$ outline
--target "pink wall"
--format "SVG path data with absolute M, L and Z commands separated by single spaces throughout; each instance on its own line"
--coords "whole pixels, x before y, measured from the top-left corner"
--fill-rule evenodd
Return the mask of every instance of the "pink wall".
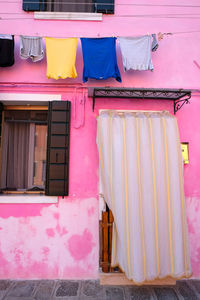
M 16 62 L 13 67 L 0 69 L 0 91 L 10 93 L 52 93 L 61 94 L 63 100 L 72 100 L 72 124 L 71 132 L 69 197 L 59 200 L 58 204 L 0 204 L 0 278 L 98 278 L 98 155 L 96 145 L 96 119 L 99 109 L 107 108 L 120 109 L 166 110 L 173 112 L 173 104 L 168 101 L 111 100 L 107 99 L 96 101 L 95 113 L 92 112 L 92 98 L 87 98 L 85 110 L 85 125 L 78 129 L 74 129 L 74 94 L 77 86 L 84 88 L 76 91 L 81 94 L 89 86 L 106 86 L 199 89 L 200 68 L 193 62 L 196 61 L 200 66 L 200 58 L 199 54 L 200 42 L 200 33 L 191 34 L 177 34 L 166 36 L 160 43 L 158 51 L 152 54 L 154 67 L 154 71 L 138 72 L 130 71 L 125 74 L 122 67 L 121 54 L 117 43 L 118 63 L 122 77 L 122 84 L 118 83 L 113 79 L 105 81 L 90 80 L 87 84 L 82 84 L 82 70 L 83 66 L 80 42 L 79 41 L 76 64 L 78 75 L 77 79 L 54 80 L 46 78 L 46 60 L 34 64 L 30 61 L 24 61 L 19 58 L 19 40 L 16 36 Z M 122 6 L 124 0 L 117 0 L 116 5 L 116 16 L 104 16 L 102 22 L 79 21 L 45 21 L 33 20 L 32 13 L 26 13 L 21 10 L 21 2 L 13 4 L 0 3 L 0 12 L 18 13 L 16 15 L 6 14 L 1 16 L 5 18 L 31 18 L 18 20 L 1 20 L 1 33 L 67 37 L 76 36 L 111 36 L 128 35 L 141 35 L 146 33 L 195 31 L 199 28 L 200 20 L 193 18 L 160 18 L 140 17 L 132 18 L 122 17 L 118 15 L 170 14 L 176 14 L 197 13 L 197 8 L 163 7 L 134 7 Z M 185 105 L 177 114 L 177 118 L 181 137 L 181 141 L 189 142 L 190 148 L 190 164 L 184 167 L 186 203 L 192 266 L 194 277 L 200 277 L 200 186 L 199 182 L 200 174 L 199 150 L 200 130 L 199 116 L 200 106 L 200 94 L 196 91 L 192 97 L 190 105 Z M 168 1 L 168 4 L 187 5 L 188 1 Z M 198 0 L 192 0 L 189 5 L 198 5 Z M 152 4 L 160 4 L 160 1 L 152 0 Z M 80 112 L 76 116 L 80 121 Z

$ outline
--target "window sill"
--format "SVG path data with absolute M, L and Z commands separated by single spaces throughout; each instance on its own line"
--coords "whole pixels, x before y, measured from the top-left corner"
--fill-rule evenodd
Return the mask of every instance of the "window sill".
M 23 204 L 32 203 L 57 203 L 58 201 L 58 197 L 56 196 L 51 196 L 28 194 L 20 194 L 22 195 L 16 194 L 9 194 L 7 195 L 3 194 L 5 195 L 0 195 L 0 203 L 19 203 Z
M 40 19 L 59 20 L 77 20 L 94 21 L 102 21 L 102 13 L 84 13 L 66 12 L 34 12 L 34 19 Z

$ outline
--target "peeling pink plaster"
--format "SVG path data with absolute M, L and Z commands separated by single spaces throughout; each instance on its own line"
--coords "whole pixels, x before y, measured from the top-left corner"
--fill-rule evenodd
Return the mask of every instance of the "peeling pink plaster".
M 191 219 L 187 218 L 188 232 L 191 234 L 195 234 L 195 230 L 193 222 L 189 220 Z
M 9 262 L 6 260 L 2 252 L 1 251 L 0 249 L 0 263 L 1 271 L 4 275 L 4 278 L 9 278 L 9 272 L 7 267 Z M 1 245 L 0 243 L 0 247 L 1 249 Z
M 186 208 L 187 216 L 188 230 L 190 249 L 190 253 L 192 270 L 194 279 L 195 278 L 199 278 L 200 276 L 200 238 L 199 240 L 200 234 L 200 197 L 198 198 L 193 197 L 189 198 L 187 196 L 186 201 Z
M 88 210 L 88 216 L 90 216 L 94 214 L 95 212 L 95 208 L 94 207 L 90 207 Z
M 60 227 L 59 223 L 56 227 L 56 230 L 60 236 L 66 235 L 68 232 L 68 230 L 64 227 Z
M 47 228 L 46 231 L 46 233 L 50 238 L 55 236 L 55 232 L 53 228 Z
M 92 241 L 92 236 L 88 229 L 85 229 L 82 235 L 78 235 L 78 234 L 71 236 L 69 240 L 68 241 L 68 245 L 69 251 L 72 257 L 76 260 L 81 260 L 86 259 L 86 258 L 91 251 L 93 247 L 94 243 Z
M 10 204 L 6 205 L 4 204 L 0 204 L 0 217 L 2 218 L 17 217 L 15 218 L 26 217 L 31 217 L 41 215 L 40 213 L 41 209 L 45 206 L 47 207 L 50 205 L 39 204 L 35 205 L 29 204 L 22 205 L 24 204 Z
M 22 250 L 15 248 L 13 252 L 14 254 L 14 259 L 16 264 L 19 265 L 21 264 L 22 256 L 23 258 L 24 252 Z
M 70 202 L 66 197 L 56 205 L 43 206 L 38 216 L 32 216 L 28 218 L 28 222 L 24 222 L 28 217 L 20 217 L 0 218 L 0 238 L 1 242 L 0 251 L 0 278 L 26 279 L 49 278 L 47 279 L 58 278 L 70 278 L 72 279 L 97 278 L 98 262 L 98 235 L 95 233 L 98 232 L 98 201 L 94 198 L 78 199 L 74 199 Z M 94 213 L 88 216 L 88 208 L 95 206 Z M 70 250 L 65 246 L 70 244 Z M 82 233 L 82 228 L 87 228 Z M 70 269 L 72 273 L 68 273 Z M 81 252 L 79 247 L 82 248 Z
M 98 268 L 94 274 L 93 269 L 93 268 L 92 264 L 88 264 L 86 268 L 83 268 L 77 265 L 77 266 L 73 268 L 69 267 L 65 268 L 64 273 L 67 274 L 68 274 L 68 278 L 75 279 L 73 278 L 82 279 L 80 278 L 89 279 L 96 279 L 98 275 Z M 60 278 L 63 279 L 62 275 Z
M 50 251 L 49 247 L 43 247 L 42 249 L 43 257 L 42 261 L 45 262 L 43 261 L 48 261 L 48 255 Z
M 54 216 L 54 218 L 58 220 L 60 215 L 57 213 L 55 213 Z

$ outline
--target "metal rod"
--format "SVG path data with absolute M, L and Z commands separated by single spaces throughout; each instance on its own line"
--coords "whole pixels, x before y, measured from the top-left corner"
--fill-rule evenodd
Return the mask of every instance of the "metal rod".
M 191 97 L 191 90 L 179 89 L 158 89 L 152 88 L 154 89 L 136 88 L 122 88 L 124 89 L 116 88 L 94 88 L 93 93 L 93 110 L 94 112 L 95 102 L 96 98 L 114 98 L 119 99 L 123 98 L 128 99 L 147 99 L 151 100 L 155 99 L 160 100 L 165 100 L 174 101 L 174 115 L 185 103 L 189 103 L 189 101 L 188 101 Z M 187 97 L 183 99 L 182 100 L 183 97 Z M 181 102 L 181 104 L 178 103 Z

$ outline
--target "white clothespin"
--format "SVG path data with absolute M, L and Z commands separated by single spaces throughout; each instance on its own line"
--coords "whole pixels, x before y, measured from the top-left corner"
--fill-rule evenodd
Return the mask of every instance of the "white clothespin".
M 164 35 L 163 33 L 159 32 L 158 35 L 158 41 L 161 41 L 163 39 Z

